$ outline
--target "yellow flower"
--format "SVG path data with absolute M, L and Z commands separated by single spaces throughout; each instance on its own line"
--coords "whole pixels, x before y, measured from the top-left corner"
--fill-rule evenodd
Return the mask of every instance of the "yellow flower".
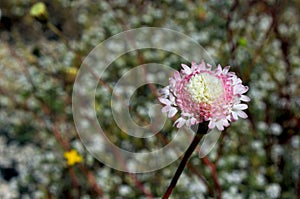
M 67 163 L 69 166 L 73 166 L 74 164 L 82 162 L 82 156 L 80 156 L 76 150 L 73 149 L 69 151 L 64 153 L 64 157 L 66 158 L 67 162 Z

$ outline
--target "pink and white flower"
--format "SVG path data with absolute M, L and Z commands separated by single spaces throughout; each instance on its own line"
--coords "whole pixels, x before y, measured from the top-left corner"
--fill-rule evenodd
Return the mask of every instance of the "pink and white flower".
M 243 85 L 242 84 L 242 80 L 236 76 L 235 72 L 229 72 L 230 65 L 223 68 L 219 65 L 216 69 L 212 69 L 211 65 L 202 62 L 201 64 L 192 63 L 192 67 L 182 64 L 181 72 L 175 71 L 174 76 L 169 79 L 170 84 L 161 90 L 162 96 L 158 99 L 164 105 L 162 112 L 167 113 L 169 118 L 171 118 L 175 116 L 177 112 L 180 112 L 180 117 L 176 120 L 174 124 L 177 128 L 181 128 L 183 125 L 190 126 L 207 121 L 209 122 L 208 126 L 211 130 L 216 127 L 220 131 L 229 126 L 231 122 L 238 120 L 238 118 L 247 118 L 247 114 L 243 111 L 249 107 L 245 104 L 240 103 L 243 102 L 249 102 L 250 98 L 243 94 L 248 91 L 248 87 Z

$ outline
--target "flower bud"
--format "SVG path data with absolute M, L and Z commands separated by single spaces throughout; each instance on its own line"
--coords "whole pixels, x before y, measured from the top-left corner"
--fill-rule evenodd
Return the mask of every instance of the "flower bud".
M 39 2 L 35 4 L 31 7 L 30 14 L 30 15 L 40 22 L 43 23 L 47 23 L 48 19 L 48 14 L 46 6 L 43 2 Z

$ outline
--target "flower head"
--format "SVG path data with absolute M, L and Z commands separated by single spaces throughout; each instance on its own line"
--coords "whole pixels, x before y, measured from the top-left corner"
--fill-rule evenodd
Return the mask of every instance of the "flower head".
M 80 156 L 76 150 L 73 149 L 69 151 L 64 153 L 64 157 L 66 158 L 67 162 L 67 163 L 69 166 L 73 166 L 74 164 L 82 162 L 82 156 Z
M 246 112 L 242 111 L 248 108 L 247 104 L 242 104 L 241 101 L 249 102 L 250 98 L 243 94 L 249 90 L 247 86 L 242 85 L 242 80 L 237 77 L 235 73 L 229 71 L 229 66 L 222 68 L 219 64 L 216 69 L 212 69 L 211 65 L 202 62 L 201 64 L 192 63 L 191 68 L 184 64 L 183 63 L 181 72 L 175 71 L 174 76 L 169 79 L 170 84 L 161 90 L 162 94 L 159 100 L 164 106 L 161 112 L 168 113 L 169 118 L 174 117 L 177 112 L 180 111 L 180 117 L 175 121 L 174 125 L 179 128 L 185 125 L 189 127 L 207 120 L 209 122 L 208 127 L 211 129 L 216 128 L 221 131 L 230 125 L 230 122 L 238 120 L 238 117 L 247 118 Z

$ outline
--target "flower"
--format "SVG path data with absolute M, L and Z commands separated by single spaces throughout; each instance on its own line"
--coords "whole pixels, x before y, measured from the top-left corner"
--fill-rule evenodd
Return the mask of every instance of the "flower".
M 238 120 L 238 117 L 247 118 L 247 114 L 243 111 L 249 107 L 245 104 L 240 103 L 243 102 L 249 102 L 250 98 L 243 94 L 248 91 L 248 87 L 243 85 L 242 84 L 242 80 L 236 76 L 235 72 L 229 72 L 230 65 L 222 68 L 219 64 L 216 69 L 212 69 L 211 65 L 207 64 L 203 61 L 201 64 L 192 63 L 191 67 L 184 64 L 182 64 L 181 72 L 175 71 L 174 76 L 169 79 L 170 84 L 162 89 L 159 100 L 164 106 L 161 111 L 167 114 L 170 119 L 175 116 L 177 112 L 180 112 L 180 117 L 176 120 L 174 124 L 177 128 L 181 128 L 183 125 L 190 126 L 207 121 L 210 129 L 216 128 L 221 131 L 230 125 L 230 122 Z
M 76 150 L 73 149 L 69 151 L 64 153 L 64 157 L 66 158 L 67 162 L 67 163 L 69 166 L 73 166 L 74 164 L 82 162 L 82 156 L 80 156 Z

